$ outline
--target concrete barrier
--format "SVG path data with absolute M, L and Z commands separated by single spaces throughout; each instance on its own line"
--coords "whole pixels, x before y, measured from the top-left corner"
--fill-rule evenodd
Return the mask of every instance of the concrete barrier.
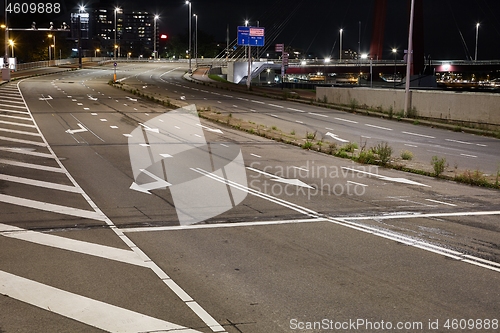
M 496 130 L 500 129 L 500 94 L 490 93 L 460 92 L 419 90 L 411 90 L 411 105 L 416 112 L 417 117 L 434 120 L 439 120 L 453 123 L 462 124 L 485 129 Z M 391 107 L 395 116 L 404 109 L 405 91 L 398 89 L 342 88 L 338 87 L 317 87 L 316 92 L 317 101 L 325 101 L 332 104 L 341 105 L 379 110 L 387 113 Z

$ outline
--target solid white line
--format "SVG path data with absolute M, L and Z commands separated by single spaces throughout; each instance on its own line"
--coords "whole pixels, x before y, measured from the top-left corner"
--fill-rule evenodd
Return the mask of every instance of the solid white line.
M 261 156 L 259 155 L 253 154 L 253 153 L 249 155 L 259 158 L 261 158 Z
M 55 157 L 51 154 L 45 153 L 35 152 L 28 150 L 20 148 L 6 148 L 0 147 L 0 151 L 6 151 L 8 152 L 21 154 L 39 157 L 48 158 L 53 158 Z
M 328 118 L 329 116 L 316 113 L 310 112 L 308 112 L 308 114 L 316 116 Z
M 4 159 L 0 159 L 0 164 L 4 164 L 33 169 L 44 171 L 54 172 L 59 173 L 65 173 L 65 172 L 62 168 L 56 167 L 51 167 L 42 165 L 27 163 L 15 161 Z
M 421 137 L 433 139 L 435 139 L 435 137 L 433 136 L 424 135 L 415 133 L 402 131 L 403 134 L 405 134 Z
M 190 307 L 193 312 L 199 316 L 199 318 L 203 320 L 210 328 L 213 332 L 224 332 L 225 330 L 220 324 L 201 307 L 197 302 L 192 301 L 190 302 L 186 302 L 186 304 Z
M 46 188 L 63 191 L 75 193 L 81 193 L 81 189 L 76 187 L 60 184 L 42 181 L 31 179 L 14 176 L 7 175 L 3 174 L 0 174 L 0 180 L 14 182 L 34 186 Z
M 351 123 L 358 124 L 358 123 L 357 121 L 353 121 L 341 118 L 333 118 L 337 120 L 346 122 Z
M 2 140 L 12 142 L 21 143 L 38 146 L 42 147 L 46 147 L 46 144 L 42 142 L 39 142 L 27 140 L 18 139 L 7 137 L 0 136 L 0 140 Z
M 364 124 L 367 126 L 379 129 L 390 131 L 394 130 L 393 129 L 382 127 L 374 125 L 368 124 Z
M 388 215 L 365 216 L 361 217 L 351 217 L 345 219 L 347 220 L 365 220 L 380 219 L 382 220 L 387 219 L 410 218 L 416 218 L 439 217 L 450 217 L 461 216 L 459 217 L 466 216 L 481 216 L 500 215 L 500 211 L 480 211 L 478 212 L 467 212 L 445 213 L 429 213 L 423 214 L 425 213 L 406 214 L 396 215 L 398 214 Z
M 439 203 L 445 205 L 456 207 L 458 205 L 444 202 L 431 199 L 426 199 L 424 200 L 436 203 Z
M 0 194 L 0 202 L 2 202 L 19 206 L 31 208 L 55 213 L 79 217 L 95 220 L 104 221 L 105 217 L 95 211 L 91 211 L 59 205 L 17 197 L 3 194 Z
M 130 250 L 126 250 L 98 244 L 77 240 L 67 238 L 46 233 L 32 231 L 4 224 L 0 224 L 0 235 L 33 243 L 75 252 L 112 260 L 126 263 L 142 267 L 148 267 L 148 264 L 143 261 L 137 254 Z
M 321 222 L 328 221 L 327 219 L 321 218 L 310 218 L 308 219 L 277 220 L 275 221 L 254 221 L 250 222 L 230 223 L 204 224 L 193 225 L 175 226 L 153 227 L 147 227 L 127 228 L 119 229 L 125 233 L 160 231 L 189 230 L 201 229 L 224 228 L 245 227 L 252 226 L 269 225 L 292 224 L 300 223 Z
M 177 333 L 194 333 L 198 331 L 181 326 L 162 320 L 79 295 L 5 272 L 0 271 L 0 294 L 5 295 L 9 297 L 75 320 L 96 328 L 109 332 L 117 333 L 158 332 L 174 331 Z

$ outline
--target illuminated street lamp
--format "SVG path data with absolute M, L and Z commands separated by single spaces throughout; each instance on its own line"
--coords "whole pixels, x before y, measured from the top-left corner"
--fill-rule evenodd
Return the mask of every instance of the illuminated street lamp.
M 15 42 L 13 40 L 9 40 L 9 44 L 11 47 L 11 57 L 14 58 L 14 48 Z
M 155 15 L 154 18 L 154 60 L 158 59 L 157 58 L 156 44 L 157 34 L 157 20 L 159 19 L 159 15 Z
M 393 48 L 392 51 L 394 55 L 394 75 L 393 80 L 394 84 L 394 88 L 396 88 L 396 82 L 397 68 L 396 63 L 397 49 L 395 48 Z
M 186 1 L 185 3 L 188 5 L 189 11 L 189 41 L 188 52 L 189 70 L 190 74 L 192 72 L 191 59 L 191 49 L 192 39 L 191 41 L 192 35 L 192 20 L 191 5 L 191 1 L 187 0 Z
M 96 50 L 95 48 L 95 57 L 97 57 L 97 53 L 101 51 L 100 50 L 98 47 Z
M 193 15 L 195 18 L 195 58 L 196 68 L 198 65 L 198 61 L 197 63 L 198 55 L 198 16 L 197 14 L 193 14 Z
M 122 9 L 118 7 L 115 7 L 114 12 L 114 58 L 116 61 L 117 55 L 118 46 L 117 43 L 117 13 Z
M 343 29 L 340 29 L 340 51 L 339 60 L 342 61 L 342 41 Z
M 480 24 L 481 23 L 477 23 L 476 26 L 476 37 L 475 54 L 475 61 L 477 61 L 478 53 L 478 32 Z
M 55 33 L 54 35 L 50 34 L 48 36 L 49 38 L 53 38 L 53 43 L 52 47 L 54 48 L 53 56 L 55 60 L 56 57 L 56 47 L 55 49 L 56 41 Z
M 324 71 L 325 83 L 327 83 L 327 77 L 326 68 L 327 64 L 329 64 L 331 60 L 331 59 L 332 58 L 328 57 L 324 59 Z

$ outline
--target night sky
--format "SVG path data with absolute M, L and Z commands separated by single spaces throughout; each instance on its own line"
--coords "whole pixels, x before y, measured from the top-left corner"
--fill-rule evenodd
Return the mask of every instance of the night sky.
M 370 45 L 374 0 L 368 0 L 221 0 L 192 0 L 192 13 L 198 15 L 198 29 L 214 36 L 216 40 L 225 43 L 227 26 L 229 25 L 230 40 L 235 40 L 237 25 L 244 25 L 245 18 L 249 20 L 251 25 L 259 25 L 266 28 L 266 41 L 272 51 L 275 43 L 283 43 L 319 57 L 338 57 L 339 43 L 339 29 L 343 29 L 343 48 L 358 51 L 359 39 L 362 53 L 368 53 Z M 424 0 L 425 32 L 425 54 L 435 59 L 469 59 L 474 56 L 476 39 L 476 23 L 480 22 L 478 49 L 478 60 L 500 59 L 500 0 Z M 171 36 L 188 32 L 188 7 L 183 0 L 101 0 L 102 3 L 116 4 L 122 8 L 149 11 L 160 15 L 160 33 L 165 33 Z M 388 9 L 384 47 L 387 49 L 387 58 L 391 58 L 390 50 L 394 47 L 401 51 L 408 47 L 408 0 L 388 0 Z M 77 0 L 66 0 L 66 8 L 69 12 Z M 361 39 L 360 35 L 359 22 L 361 22 Z

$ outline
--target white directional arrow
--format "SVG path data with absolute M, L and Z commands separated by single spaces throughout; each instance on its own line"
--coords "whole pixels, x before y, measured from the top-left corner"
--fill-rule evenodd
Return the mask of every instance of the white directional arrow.
M 298 179 L 288 179 L 277 176 L 257 169 L 251 167 L 247 167 L 247 169 L 267 176 L 273 178 L 270 180 L 274 181 L 287 184 L 313 189 L 315 188 L 303 182 Z
M 219 129 L 214 129 L 200 124 L 196 124 L 196 125 L 201 127 L 211 132 L 220 133 L 218 134 L 223 134 L 223 132 Z
M 413 181 L 409 179 L 401 178 L 397 178 L 385 176 L 369 172 L 347 167 L 342 167 L 342 169 L 367 175 L 368 176 L 372 176 L 381 180 L 389 181 L 399 183 L 422 186 L 427 187 L 431 187 L 428 185 L 424 184 Z
M 144 193 L 151 194 L 149 191 L 162 188 L 165 188 L 172 185 L 166 181 L 160 178 L 144 169 L 140 169 L 141 172 L 147 175 L 156 180 L 156 181 L 149 183 L 140 185 L 134 182 L 133 183 L 130 187 L 130 189 L 138 191 Z
M 99 99 L 95 97 L 90 96 L 92 95 L 87 95 L 89 99 L 94 101 L 97 100 Z
M 73 134 L 83 132 L 85 132 L 89 130 L 87 129 L 82 125 L 80 124 L 77 125 L 81 128 L 79 129 L 73 130 L 69 129 L 65 131 L 66 133 Z
M 38 99 L 41 100 L 52 100 L 53 98 L 49 95 L 48 94 L 46 98 L 42 93 L 42 97 Z
M 138 124 L 143 127 L 144 127 L 146 131 L 155 132 L 155 133 L 159 133 L 159 129 L 157 128 L 152 128 L 144 124 L 140 123 Z
M 127 96 L 126 98 L 130 100 L 131 101 L 136 101 L 138 100 Z
M 324 135 L 328 136 L 332 137 L 332 138 L 341 142 L 346 143 L 350 141 L 343 139 L 340 138 L 336 135 L 330 132 L 328 132 Z

